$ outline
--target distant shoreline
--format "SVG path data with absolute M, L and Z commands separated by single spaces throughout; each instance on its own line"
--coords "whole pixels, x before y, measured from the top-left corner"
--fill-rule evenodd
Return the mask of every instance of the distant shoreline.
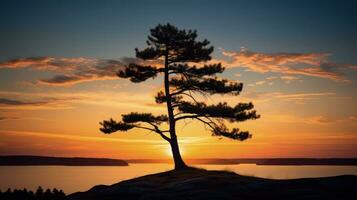
M 214 158 L 210 159 L 186 159 L 185 161 L 189 164 L 197 164 L 228 165 L 245 164 L 268 165 L 292 165 L 296 166 L 301 165 L 323 165 L 346 166 L 357 166 L 357 158 L 264 158 L 230 159 L 217 159 Z M 167 159 L 127 159 L 126 161 L 129 163 L 171 163 L 171 160 Z
M 71 157 L 58 157 L 36 156 L 0 156 L 0 166 L 39 166 L 46 165 L 69 166 L 127 166 L 129 165 L 126 161 L 117 159 L 99 158 L 93 158 Z
M 58 157 L 42 156 L 20 155 L 13 156 L 0 156 L 0 166 L 32 166 L 30 165 L 39 166 L 47 165 L 70 166 L 128 166 L 131 162 L 132 164 L 145 163 L 172 163 L 171 159 L 126 159 L 128 160 L 121 159 L 99 158 L 70 157 Z M 201 164 L 212 165 L 230 165 L 245 164 L 268 165 L 285 165 L 289 166 L 310 165 L 322 165 L 345 166 L 357 166 L 357 158 L 256 158 L 234 159 L 219 159 L 212 158 L 208 159 L 187 159 L 185 160 L 188 164 L 193 165 Z

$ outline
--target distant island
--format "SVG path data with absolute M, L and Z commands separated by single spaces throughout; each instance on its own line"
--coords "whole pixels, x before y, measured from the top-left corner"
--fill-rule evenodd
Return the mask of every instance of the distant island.
M 235 159 L 224 159 L 208 158 L 206 159 L 186 159 L 185 161 L 189 164 L 211 164 L 228 165 L 245 164 L 268 165 L 336 165 L 353 166 L 357 166 L 357 158 L 257 158 Z M 171 163 L 171 160 L 167 159 L 130 159 L 125 161 L 129 163 Z
M 117 159 L 99 158 L 92 158 L 70 157 L 57 157 L 35 156 L 28 156 L 24 155 L 26 156 L 0 156 L 0 166 L 18 165 L 22 166 L 35 165 L 51 165 L 74 166 L 128 166 L 128 163 L 126 161 Z

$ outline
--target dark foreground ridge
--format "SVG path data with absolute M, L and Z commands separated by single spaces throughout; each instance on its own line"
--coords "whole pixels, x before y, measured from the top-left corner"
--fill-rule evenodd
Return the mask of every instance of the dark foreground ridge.
M 248 200 L 253 199 L 287 199 L 291 200 L 304 199 L 356 199 L 357 195 L 357 191 L 355 187 L 357 184 L 357 176 L 347 175 L 343 176 L 320 178 L 290 179 L 292 180 L 275 180 L 244 176 L 232 172 L 222 171 L 210 171 L 198 169 L 187 169 L 189 170 L 171 171 L 149 175 L 133 179 L 120 182 L 111 186 L 99 185 L 94 187 L 86 192 L 80 192 L 69 195 L 66 199 L 73 200 L 125 200 L 156 200 L 160 199 L 179 200 L 185 199 L 196 200 L 233 200 L 244 199 Z
M 55 157 L 33 156 L 0 156 L 0 166 L 3 165 L 51 165 L 74 166 L 128 166 L 127 162 L 123 160 L 114 159 L 100 158 L 85 158 L 75 157 L 71 158 L 61 157 Z

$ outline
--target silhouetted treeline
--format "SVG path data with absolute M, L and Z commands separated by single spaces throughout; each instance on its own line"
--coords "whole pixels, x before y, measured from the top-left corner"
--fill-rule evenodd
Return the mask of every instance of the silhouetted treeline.
M 73 158 L 67 157 L 58 157 L 36 156 L 30 156 L 26 155 L 22 156 L 20 155 L 16 155 L 18 156 L 0 156 L 0 165 L 52 165 L 75 166 L 128 166 L 128 163 L 123 160 L 116 159 L 100 158 L 91 158 L 71 157 Z
M 42 187 L 38 187 L 38 188 L 35 192 L 27 190 L 26 188 L 21 190 L 17 189 L 11 190 L 10 188 L 4 192 L 0 191 L 0 200 L 61 200 L 65 199 L 66 196 L 64 192 L 55 188 L 52 190 L 48 189 L 44 190 Z

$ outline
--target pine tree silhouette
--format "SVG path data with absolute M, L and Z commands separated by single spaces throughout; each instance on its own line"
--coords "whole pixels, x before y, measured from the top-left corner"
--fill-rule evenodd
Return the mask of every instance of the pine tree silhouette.
M 211 129 L 213 136 L 221 136 L 241 141 L 248 139 L 252 135 L 247 131 L 241 131 L 237 128 L 229 130 L 224 122 L 239 122 L 251 119 L 256 119 L 260 117 L 256 112 L 252 103 L 239 103 L 232 107 L 225 102 L 209 105 L 205 102 L 199 102 L 197 96 L 202 95 L 224 94 L 239 95 L 243 88 L 243 84 L 230 81 L 226 79 L 221 79 L 216 77 L 216 73 L 222 73 L 224 70 L 220 63 L 212 64 L 208 64 L 205 62 L 211 60 L 211 55 L 213 48 L 208 40 L 197 41 L 197 34 L 196 30 L 181 30 L 174 26 L 169 24 L 163 25 L 160 24 L 151 30 L 147 42 L 148 47 L 143 50 L 135 49 L 137 58 L 147 61 L 158 61 L 163 60 L 163 67 L 158 67 L 133 63 L 129 64 L 123 71 L 119 71 L 117 75 L 122 78 L 126 78 L 135 83 L 142 82 L 150 78 L 154 78 L 159 74 L 164 74 L 164 90 L 159 92 L 155 98 L 157 104 L 166 104 L 167 110 L 167 115 L 163 115 L 155 116 L 150 113 L 140 113 L 134 112 L 122 115 L 122 121 L 116 121 L 112 119 L 101 122 L 101 131 L 108 134 L 118 131 L 127 131 L 134 128 L 149 130 L 159 135 L 170 144 L 176 169 L 185 169 L 187 166 L 184 162 L 180 154 L 176 131 L 176 123 L 181 120 L 188 119 L 197 120 L 201 122 Z M 163 131 L 160 126 L 163 123 L 167 123 L 169 128 Z M 203 65 L 199 67 L 195 63 Z

